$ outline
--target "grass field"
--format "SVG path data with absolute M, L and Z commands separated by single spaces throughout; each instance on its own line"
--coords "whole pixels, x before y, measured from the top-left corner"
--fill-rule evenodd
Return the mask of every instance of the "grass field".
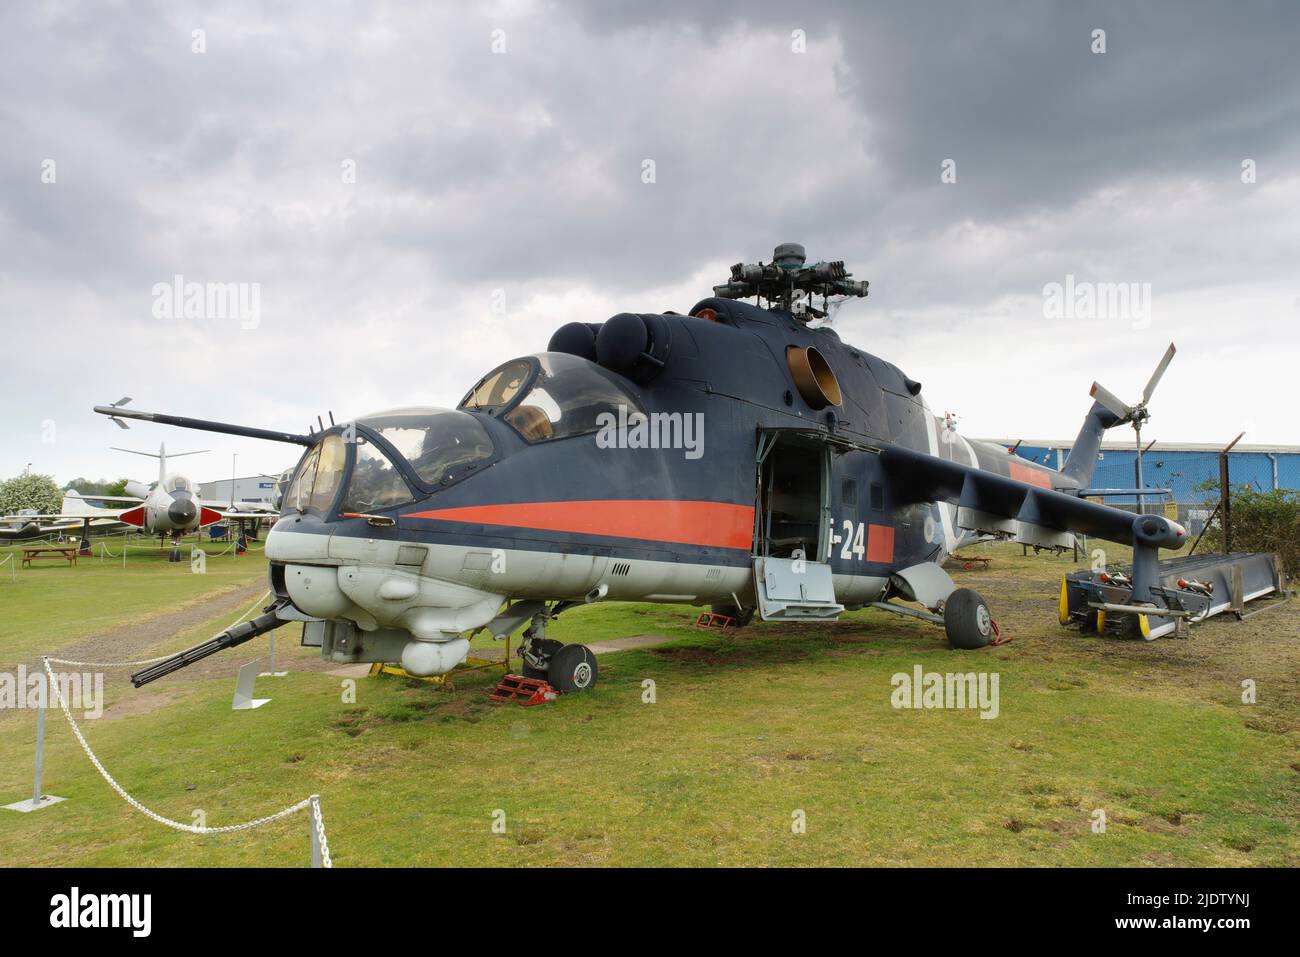
M 1082 637 L 1055 624 L 1056 593 L 1067 559 L 1023 557 L 1016 546 L 981 546 L 995 557 L 989 571 L 954 571 L 954 578 L 983 592 L 1012 643 L 978 652 L 951 652 L 938 628 L 876 611 L 850 612 L 837 623 L 706 632 L 691 627 L 697 610 L 681 606 L 593 605 L 564 614 L 550 632 L 567 643 L 651 634 L 673 639 L 657 647 L 602 655 L 597 689 L 541 707 L 492 706 L 483 697 L 493 675 L 468 672 L 451 689 L 390 677 L 356 679 L 356 704 L 343 703 L 343 684 L 288 627 L 278 634 L 289 677 L 259 679 L 258 692 L 274 701 L 253 713 L 229 710 L 235 669 L 265 651 L 265 638 L 137 691 L 118 673 L 109 673 L 105 715 L 82 726 L 107 768 L 145 805 L 186 822 L 200 808 L 210 826 L 248 820 L 320 792 L 335 865 L 1288 865 L 1300 864 L 1300 602 L 1241 624 L 1223 617 L 1200 626 L 1191 639 L 1146 643 Z M 259 594 L 265 570 L 261 555 L 211 560 L 202 576 L 143 551 L 123 568 L 108 561 L 20 570 L 16 586 L 0 567 L 0 668 L 9 669 L 54 649 L 129 650 L 136 659 L 185 646 L 227 625 Z M 302 815 L 242 834 L 193 836 L 165 829 L 127 806 L 97 775 L 59 714 L 49 715 L 45 791 L 72 799 L 32 815 L 0 812 L 0 862 L 10 865 L 304 865 L 308 823 Z M 906 710 L 891 706 L 892 676 L 918 665 L 929 672 L 997 672 L 1000 714 L 988 721 L 973 710 Z M 0 803 L 30 797 L 33 716 L 25 710 L 0 713 Z M 1243 705 L 1241 681 L 1255 680 L 1259 703 Z M 1104 834 L 1091 827 L 1098 809 L 1107 815 Z M 183 628 L 156 616 L 174 608 Z

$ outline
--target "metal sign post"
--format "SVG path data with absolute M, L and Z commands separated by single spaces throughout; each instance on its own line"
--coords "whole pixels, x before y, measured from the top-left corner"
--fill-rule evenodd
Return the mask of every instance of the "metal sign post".
M 4 809 L 13 810 L 25 813 L 41 809 L 66 800 L 64 797 L 42 794 L 45 727 L 45 701 L 43 696 L 38 706 L 36 718 L 36 737 L 33 797 L 29 800 L 6 805 Z

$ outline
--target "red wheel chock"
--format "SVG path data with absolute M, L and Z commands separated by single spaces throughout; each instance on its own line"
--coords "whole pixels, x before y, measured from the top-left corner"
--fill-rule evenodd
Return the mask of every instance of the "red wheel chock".
M 735 619 L 727 615 L 709 612 L 700 614 L 695 623 L 696 628 L 709 629 L 707 628 L 716 627 L 724 629 L 735 624 Z
M 543 679 L 536 679 L 507 674 L 488 695 L 489 699 L 496 703 L 511 702 L 526 706 L 542 704 L 555 700 L 559 696 L 559 692 Z

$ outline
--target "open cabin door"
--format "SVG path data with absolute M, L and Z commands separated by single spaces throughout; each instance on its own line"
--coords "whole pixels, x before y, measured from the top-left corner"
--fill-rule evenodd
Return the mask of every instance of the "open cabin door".
M 835 619 L 844 609 L 835 599 L 831 567 L 827 561 L 830 545 L 830 521 L 831 457 L 829 448 L 815 435 L 785 430 L 759 432 L 757 452 L 757 497 L 754 566 L 757 607 L 762 620 Z

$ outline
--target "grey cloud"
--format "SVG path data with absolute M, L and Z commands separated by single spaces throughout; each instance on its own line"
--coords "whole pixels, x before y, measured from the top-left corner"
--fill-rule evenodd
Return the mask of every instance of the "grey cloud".
M 131 391 L 183 412 L 291 424 L 324 408 L 454 399 L 476 373 L 513 352 L 541 349 L 556 320 L 544 309 L 505 329 L 477 323 L 495 287 L 521 308 L 536 294 L 588 290 L 593 308 L 684 309 L 724 278 L 727 263 L 767 257 L 777 241 L 804 241 L 811 255 L 846 259 L 873 295 L 841 316 L 844 332 L 928 379 L 945 351 L 970 363 L 989 349 L 1033 368 L 1055 368 L 1063 330 L 1041 321 L 1040 288 L 1063 277 L 1151 282 L 1166 312 L 1151 334 L 1212 343 L 1219 318 L 1191 315 L 1199 295 L 1242 334 L 1295 347 L 1294 301 L 1300 60 L 1290 50 L 1300 15 L 1287 4 L 823 4 L 682 2 L 501 7 L 143 5 L 10 10 L 0 42 L 0 84 L 14 92 L 0 111 L 0 320 L 11 341 L 38 327 L 44 349 L 76 359 L 93 342 L 98 360 L 80 369 L 75 394 L 43 395 L 40 370 L 15 371 L 15 414 L 27 422 L 53 415 L 104 457 L 86 406 Z M 262 282 L 265 322 L 241 338 L 219 323 L 169 326 L 194 358 L 171 375 L 133 346 L 161 329 L 149 311 L 151 286 L 180 273 L 193 280 Z M 1071 431 L 1079 404 L 1075 393 L 1018 404 L 1011 386 L 990 383 L 970 400 L 973 420 L 1009 408 L 1040 431 Z M 1229 367 L 1222 374 L 1265 423 L 1279 395 L 1265 377 Z M 1145 376 L 1146 354 L 1105 358 L 1091 340 L 1078 351 L 1134 380 Z M 1243 157 L 1259 161 L 1260 184 L 1243 188 L 1237 174 Z M 57 187 L 39 184 L 39 161 L 49 155 L 60 163 Z M 1092 27 L 1107 29 L 1107 54 L 1087 52 Z M 957 160 L 958 185 L 939 184 L 939 162 Z M 506 29 L 509 53 L 490 54 L 489 30 Z M 190 53 L 191 29 L 207 29 L 208 53 Z M 720 271 L 691 291 L 685 281 L 709 263 Z M 793 28 L 807 30 L 808 53 L 789 52 Z M 357 184 L 340 183 L 342 159 L 357 160 Z M 657 183 L 641 184 L 641 162 L 657 163 Z

